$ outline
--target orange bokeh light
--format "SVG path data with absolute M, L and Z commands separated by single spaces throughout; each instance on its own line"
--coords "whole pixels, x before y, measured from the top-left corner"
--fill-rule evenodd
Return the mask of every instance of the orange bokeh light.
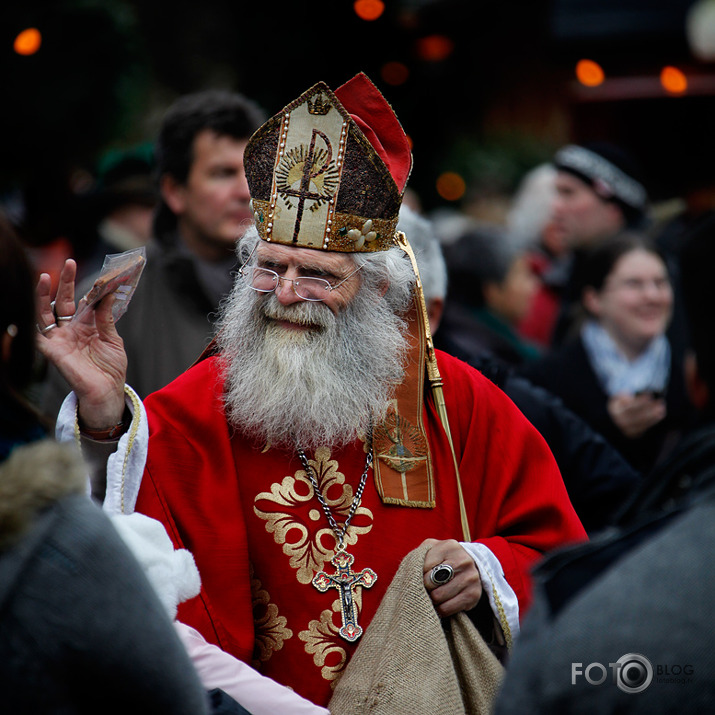
M 386 83 L 393 86 L 397 86 L 405 83 L 409 76 L 409 69 L 403 62 L 392 61 L 384 64 L 381 69 L 381 77 Z
M 590 87 L 594 87 L 603 83 L 605 79 L 605 74 L 601 66 L 596 61 L 585 59 L 581 59 L 576 65 L 575 73 L 578 80 L 581 84 Z
M 360 19 L 368 21 L 372 21 L 378 19 L 383 14 L 385 7 L 383 0 L 356 0 L 353 5 L 354 10 Z
M 436 187 L 438 194 L 444 199 L 450 201 L 455 201 L 461 198 L 465 194 L 466 188 L 466 184 L 462 176 L 454 172 L 445 172 L 437 178 Z
M 449 38 L 443 35 L 433 35 L 421 38 L 417 41 L 417 52 L 420 58 L 427 61 L 441 61 L 447 58 L 454 50 L 454 42 Z
M 16 53 L 25 56 L 35 54 L 41 46 L 42 38 L 41 34 L 37 28 L 27 28 L 17 35 L 14 42 L 14 49 Z
M 675 67 L 667 66 L 662 69 L 660 76 L 660 80 L 661 84 L 665 90 L 671 93 L 678 94 L 684 93 L 687 89 L 688 85 L 687 79 L 684 73 Z

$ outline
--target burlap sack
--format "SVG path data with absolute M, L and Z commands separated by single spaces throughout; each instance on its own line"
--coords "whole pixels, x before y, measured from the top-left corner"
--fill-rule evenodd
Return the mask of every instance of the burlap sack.
M 502 667 L 466 614 L 460 613 L 442 622 L 435 610 L 423 583 L 423 565 L 426 547 L 420 547 L 407 555 L 400 566 L 361 642 L 336 688 L 328 707 L 333 715 L 470 715 L 487 715 L 491 711 L 503 673 Z

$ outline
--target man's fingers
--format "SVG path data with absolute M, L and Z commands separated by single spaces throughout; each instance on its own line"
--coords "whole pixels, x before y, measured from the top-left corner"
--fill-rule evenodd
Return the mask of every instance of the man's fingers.
M 103 299 L 92 309 L 95 313 L 95 323 L 100 336 L 104 338 L 116 336 L 116 328 L 112 309 L 115 299 L 115 294 L 113 293 Z
M 42 273 L 39 278 L 36 289 L 36 302 L 37 324 L 39 330 L 41 331 L 51 325 L 55 324 L 55 317 L 52 309 L 51 300 L 51 279 L 50 275 L 46 273 Z
M 448 600 L 438 603 L 433 601 L 435 609 L 439 616 L 443 618 L 451 616 L 462 611 L 468 611 L 475 607 L 481 597 L 481 588 L 477 595 L 463 591 Z
M 448 559 L 450 555 L 459 554 L 459 550 L 464 551 L 457 541 L 452 539 L 448 540 L 439 541 L 435 539 L 429 539 L 422 543 L 431 545 L 425 556 L 424 567 L 424 572 L 426 573 L 439 564 Z
M 482 595 L 482 586 L 478 571 L 474 568 L 456 577 L 448 583 L 431 590 L 430 597 L 439 615 L 443 617 L 448 616 L 463 610 L 470 610 L 475 607 Z
M 75 283 L 77 266 L 74 260 L 68 259 L 65 263 L 61 272 L 55 301 L 54 312 L 60 324 L 63 322 L 62 318 L 71 318 L 75 311 Z

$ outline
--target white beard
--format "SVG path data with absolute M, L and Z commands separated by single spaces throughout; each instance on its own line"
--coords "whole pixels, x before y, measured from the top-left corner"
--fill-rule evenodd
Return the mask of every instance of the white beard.
M 382 299 L 363 290 L 337 315 L 321 302 L 300 302 L 287 307 L 280 304 L 274 294 L 260 295 L 239 280 L 223 308 L 219 326 L 219 340 L 226 379 L 224 401 L 229 423 L 247 436 L 272 446 L 314 450 L 320 446 L 339 448 L 368 433 L 371 426 L 383 418 L 396 387 L 402 382 L 408 345 L 406 322 L 396 315 Z M 285 329 L 273 321 L 286 319 L 313 326 L 307 331 Z

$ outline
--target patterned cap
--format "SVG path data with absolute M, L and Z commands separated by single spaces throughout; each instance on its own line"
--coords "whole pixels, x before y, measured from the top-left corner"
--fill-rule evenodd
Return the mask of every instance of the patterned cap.
M 643 184 L 634 176 L 635 172 L 630 157 L 615 147 L 603 144 L 588 146 L 568 145 L 560 149 L 556 154 L 553 162 L 556 168 L 573 174 L 592 186 L 598 195 L 605 199 L 616 199 L 637 211 L 644 211 L 648 202 L 647 192 Z
M 344 252 L 372 252 L 392 248 L 403 194 L 413 161 L 406 135 L 389 104 L 364 74 L 359 74 L 333 93 L 324 82 L 317 83 L 260 127 L 250 139 L 244 155 L 244 163 L 252 200 L 255 224 L 262 239 L 280 244 Z

